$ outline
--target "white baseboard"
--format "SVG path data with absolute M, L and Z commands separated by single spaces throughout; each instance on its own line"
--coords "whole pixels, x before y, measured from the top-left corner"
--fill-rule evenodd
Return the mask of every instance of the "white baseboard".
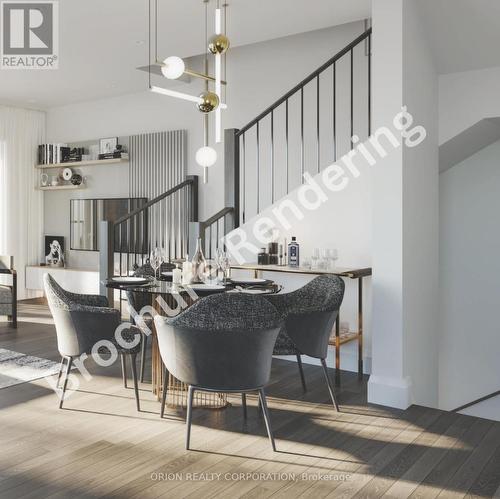
M 409 378 L 396 378 L 371 375 L 368 384 L 368 402 L 372 403 L 400 409 L 406 409 L 412 404 L 411 389 L 411 383 Z

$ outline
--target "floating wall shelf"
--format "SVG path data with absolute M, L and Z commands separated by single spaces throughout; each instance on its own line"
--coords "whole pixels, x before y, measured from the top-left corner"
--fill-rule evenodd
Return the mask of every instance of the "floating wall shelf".
M 85 184 L 75 185 L 70 184 L 66 185 L 67 184 L 63 185 L 59 185 L 55 186 L 50 185 L 46 186 L 40 186 L 35 189 L 45 191 L 64 190 L 71 190 L 82 189 L 86 187 Z
M 40 169 L 44 169 L 74 167 L 83 167 L 97 165 L 102 165 L 102 166 L 114 164 L 127 163 L 129 162 L 128 158 L 113 158 L 115 159 L 93 160 L 89 161 L 71 162 L 59 163 L 53 164 L 49 164 L 35 165 L 35 168 Z

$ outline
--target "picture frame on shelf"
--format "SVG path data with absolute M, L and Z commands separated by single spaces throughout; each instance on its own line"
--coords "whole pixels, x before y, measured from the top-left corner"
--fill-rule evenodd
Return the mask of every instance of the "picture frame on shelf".
M 64 267 L 65 265 L 65 259 L 64 255 L 65 247 L 65 240 L 64 236 L 45 236 L 45 262 L 47 266 Z
M 100 154 L 109 154 L 114 152 L 115 151 L 118 144 L 118 139 L 117 137 L 113 137 L 111 138 L 104 138 L 100 139 L 99 148 Z

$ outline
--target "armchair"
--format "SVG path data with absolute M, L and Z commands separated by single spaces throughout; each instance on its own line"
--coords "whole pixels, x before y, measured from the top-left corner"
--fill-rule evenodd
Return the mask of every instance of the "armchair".
M 265 299 L 272 303 L 280 313 L 284 321 L 284 325 L 279 334 L 274 348 L 273 355 L 296 355 L 299 367 L 303 388 L 306 389 L 305 380 L 301 360 L 303 354 L 320 359 L 329 391 L 334 406 L 338 411 L 338 404 L 333 386 L 327 370 L 326 361 L 329 338 L 344 296 L 345 284 L 340 277 L 332 275 L 323 275 L 316 278 L 301 288 L 291 293 L 272 295 L 266 295 Z
M 269 381 L 272 358 L 272 350 L 281 325 L 280 318 L 275 308 L 261 297 L 242 294 L 222 293 L 201 299 L 176 317 L 169 319 L 156 315 L 155 320 L 159 349 L 165 368 L 165 381 L 170 373 L 176 378 L 189 385 L 187 418 L 186 449 L 189 449 L 191 428 L 193 395 L 195 390 L 234 393 L 241 393 L 244 410 L 246 406 L 245 393 L 258 392 L 268 434 L 273 450 L 276 450 L 266 400 L 264 388 Z M 161 415 L 163 415 L 168 385 L 164 382 Z
M 55 321 L 58 349 L 61 356 L 61 364 L 57 384 L 58 385 L 63 372 L 64 364 L 66 360 L 65 376 L 59 408 L 62 408 L 68 379 L 74 358 L 78 357 L 83 354 L 90 354 L 94 345 L 100 340 L 108 340 L 116 347 L 121 359 L 123 379 L 125 383 L 126 371 L 126 355 L 130 356 L 131 360 L 137 410 L 140 410 L 136 365 L 136 361 L 139 345 L 126 349 L 115 340 L 115 331 L 121 322 L 120 311 L 109 307 L 107 298 L 102 296 L 74 294 L 65 290 L 48 273 L 43 276 L 45 290 L 51 312 Z M 129 343 L 134 342 L 138 330 L 133 327 L 121 333 L 124 340 Z
M 0 256 L 0 315 L 7 315 L 9 320 L 11 321 L 14 328 L 17 328 L 17 274 L 13 264 L 13 256 Z M 8 284 L 4 284 L 4 280 L 11 282 Z M 10 275 L 10 279 L 6 278 Z
M 135 324 L 140 328 L 141 324 L 139 320 L 140 312 L 145 306 L 151 305 L 151 297 L 147 294 L 135 292 L 129 290 L 126 293 L 130 315 Z M 148 336 L 142 332 L 141 341 L 140 366 L 140 381 L 144 382 L 144 376 L 148 343 Z M 149 262 L 139 267 L 138 265 L 134 270 L 134 277 L 153 277 L 155 273 Z M 163 263 L 158 271 L 163 272 L 171 270 L 174 266 L 168 263 Z M 153 318 L 146 316 L 143 319 L 147 327 L 151 330 L 153 326 Z

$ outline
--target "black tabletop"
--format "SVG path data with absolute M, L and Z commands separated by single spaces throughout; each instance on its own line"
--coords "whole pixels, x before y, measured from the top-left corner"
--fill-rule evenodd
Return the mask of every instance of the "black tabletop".
M 177 294 L 188 293 L 189 290 L 184 286 L 180 285 L 175 285 L 167 281 L 151 281 L 150 283 L 142 285 L 126 285 L 109 280 L 105 282 L 106 287 L 121 290 L 155 295 L 162 294 L 168 295 L 169 294 Z M 232 289 L 232 286 L 228 286 L 213 288 L 214 287 L 199 288 L 195 286 L 192 290 L 198 295 L 206 296 L 206 295 L 224 292 Z
M 281 286 L 277 286 L 273 281 L 267 281 L 261 286 L 236 286 L 230 281 L 222 287 L 199 287 L 195 285 L 189 286 L 175 285 L 168 281 L 156 281 L 150 280 L 149 283 L 141 285 L 127 285 L 115 282 L 111 279 L 104 282 L 106 287 L 125 291 L 129 291 L 154 295 L 167 295 L 190 294 L 195 293 L 200 296 L 205 296 L 218 293 L 232 291 L 237 291 L 245 289 L 251 290 L 266 289 L 272 293 L 276 293 L 281 290 Z

